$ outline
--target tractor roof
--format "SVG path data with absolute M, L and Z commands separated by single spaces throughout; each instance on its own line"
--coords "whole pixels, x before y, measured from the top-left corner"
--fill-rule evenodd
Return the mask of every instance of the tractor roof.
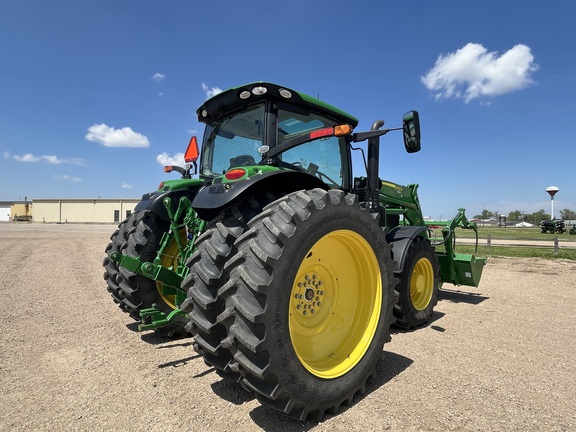
M 206 123 L 224 114 L 261 100 L 274 100 L 279 101 L 300 107 L 332 117 L 339 122 L 350 124 L 353 128 L 357 126 L 358 122 L 357 118 L 333 106 L 318 99 L 297 91 L 271 83 L 257 82 L 229 89 L 220 93 L 205 101 L 203 105 L 198 108 L 197 112 L 199 121 Z

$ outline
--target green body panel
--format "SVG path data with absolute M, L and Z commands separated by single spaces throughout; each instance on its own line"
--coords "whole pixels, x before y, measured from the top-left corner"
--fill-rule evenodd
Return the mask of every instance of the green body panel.
M 407 224 L 417 226 L 423 226 L 424 222 L 417 193 L 418 184 L 412 184 L 405 186 L 387 181 L 382 181 L 380 191 L 380 203 L 386 208 L 386 214 L 403 215 Z
M 200 179 L 175 179 L 171 180 L 166 180 L 162 182 L 162 187 L 158 190 L 164 192 L 169 191 L 173 191 L 178 190 L 187 189 L 191 187 L 201 186 L 204 182 Z
M 275 171 L 286 170 L 278 167 L 273 166 L 261 165 L 255 165 L 257 166 L 252 166 L 232 167 L 231 170 L 236 169 L 242 169 L 246 172 L 243 176 L 236 179 L 227 179 L 224 175 L 217 177 L 213 180 L 213 183 L 232 183 L 247 179 L 252 176 L 259 175 L 269 172 Z

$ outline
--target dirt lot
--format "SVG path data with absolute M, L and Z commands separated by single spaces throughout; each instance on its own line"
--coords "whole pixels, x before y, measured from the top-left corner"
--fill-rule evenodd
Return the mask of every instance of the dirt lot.
M 576 429 L 576 327 L 573 316 L 576 310 L 576 262 L 521 259 L 493 259 L 487 264 L 480 288 L 467 293 L 453 287 L 443 292 L 432 323 L 414 332 L 394 332 L 392 342 L 386 345 L 377 378 L 362 398 L 336 416 L 326 417 L 322 423 L 302 423 L 285 418 L 261 406 L 251 394 L 219 378 L 192 349 L 190 339 L 172 341 L 137 332 L 128 317 L 115 306 L 106 291 L 101 263 L 113 226 L 48 225 L 0 223 L 0 249 L 3 253 L 0 269 L 0 287 L 3 297 L 0 362 L 0 430 L 163 431 L 205 430 L 214 431 L 449 431 L 567 431 Z

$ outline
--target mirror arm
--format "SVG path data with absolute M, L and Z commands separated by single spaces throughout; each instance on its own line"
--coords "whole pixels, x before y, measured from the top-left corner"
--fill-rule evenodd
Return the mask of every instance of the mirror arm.
M 361 142 L 371 138 L 383 136 L 384 135 L 391 131 L 402 130 L 402 126 L 397 128 L 392 128 L 380 130 L 373 130 L 366 132 L 353 133 L 352 137 L 351 142 Z

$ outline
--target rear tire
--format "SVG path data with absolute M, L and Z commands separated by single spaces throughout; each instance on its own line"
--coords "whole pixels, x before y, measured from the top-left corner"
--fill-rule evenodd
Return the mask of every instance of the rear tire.
M 134 229 L 134 228 L 138 222 L 137 213 L 132 213 L 122 222 L 121 222 L 115 232 L 110 236 L 111 241 L 107 246 L 105 250 L 106 255 L 103 261 L 103 265 L 105 269 L 103 277 L 106 282 L 108 291 L 111 295 L 115 303 L 117 303 L 122 310 L 129 313 L 123 302 L 123 297 L 118 283 L 119 269 L 118 263 L 110 259 L 108 255 L 111 252 L 120 252 L 123 248 L 126 242 L 129 232 Z
M 186 264 L 190 270 L 189 275 L 183 282 L 182 287 L 187 293 L 187 298 L 182 305 L 182 309 L 188 313 L 190 318 L 186 328 L 194 337 L 196 351 L 203 355 L 205 363 L 215 368 L 220 375 L 228 379 L 239 381 L 240 375 L 231 371 L 227 366 L 231 359 L 230 353 L 220 345 L 226 334 L 226 328 L 217 322 L 217 317 L 224 309 L 224 302 L 218 297 L 218 291 L 228 280 L 228 272 L 224 269 L 224 265 L 236 252 L 235 241 L 244 231 L 250 219 L 260 213 L 265 205 L 273 201 L 276 197 L 272 193 L 257 197 L 251 197 L 247 200 L 221 213 L 214 219 L 207 224 L 206 231 L 196 240 L 196 251 L 191 255 Z
M 118 292 L 121 299 L 121 308 L 135 320 L 140 321 L 140 311 L 156 304 L 159 310 L 167 315 L 177 307 L 173 296 L 163 296 L 161 283 L 130 271 L 123 267 L 118 267 L 117 283 L 119 288 Z M 139 259 L 143 262 L 152 262 L 156 256 L 163 234 L 169 230 L 169 223 L 151 211 L 133 212 L 135 225 L 127 235 L 127 239 L 120 249 L 120 253 Z M 156 333 L 170 337 L 182 337 L 188 335 L 184 327 L 187 321 L 186 317 L 180 315 L 168 325 L 155 329 Z M 179 257 L 175 240 L 166 249 L 161 263 L 165 268 L 176 264 Z M 184 230 L 180 235 L 185 235 Z
M 355 396 L 364 392 L 366 384 L 382 356 L 384 343 L 390 340 L 389 328 L 392 318 L 394 280 L 390 248 L 374 216 L 359 207 L 357 197 L 338 190 L 316 189 L 292 193 L 270 205 L 249 223 L 249 229 L 236 242 L 238 252 L 224 267 L 230 274 L 228 283 L 220 289 L 220 295 L 226 302 L 226 310 L 217 318 L 226 328 L 229 336 L 221 343 L 234 356 L 230 368 L 241 373 L 243 387 L 256 392 L 261 403 L 294 418 L 320 420 L 326 412 L 336 413 L 342 404 L 350 404 Z
M 395 292 L 396 300 L 394 307 L 395 325 L 408 329 L 417 327 L 426 323 L 432 315 L 436 304 L 439 290 L 439 268 L 435 252 L 429 241 L 421 236 L 416 236 L 412 242 L 407 252 L 403 269 L 399 277 L 399 282 Z

